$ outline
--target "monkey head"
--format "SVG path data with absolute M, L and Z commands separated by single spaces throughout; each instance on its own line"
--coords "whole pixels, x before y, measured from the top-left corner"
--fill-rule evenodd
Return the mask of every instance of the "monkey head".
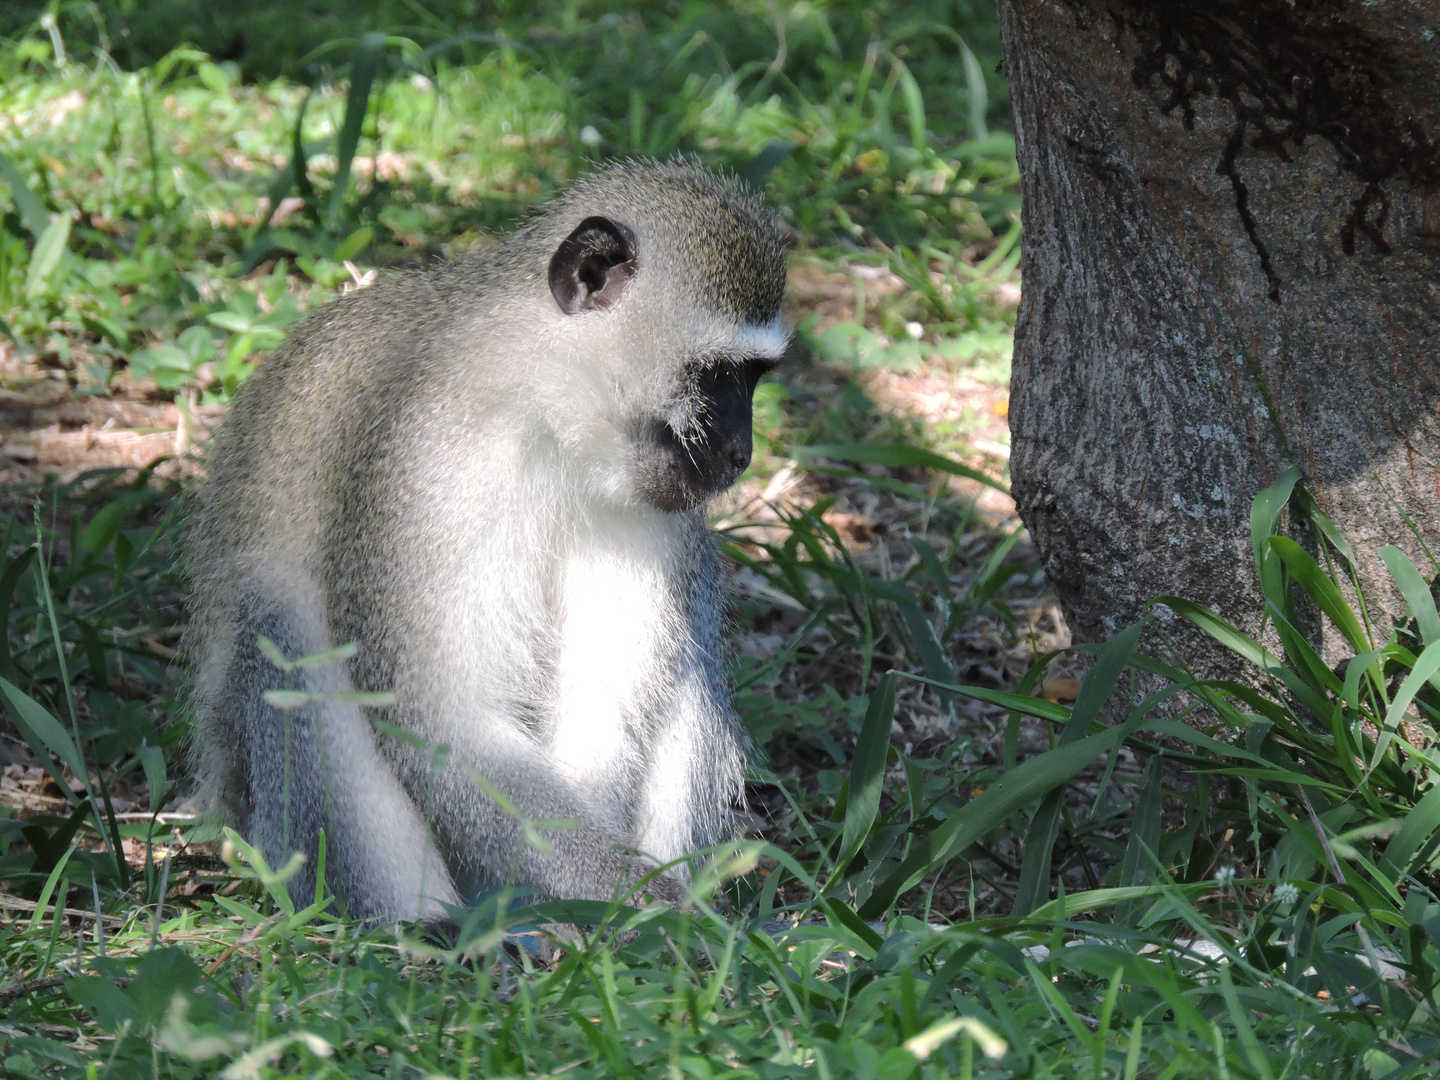
M 755 198 L 697 167 L 677 163 L 661 167 L 613 166 L 577 185 L 565 199 L 564 223 L 576 222 L 554 245 L 548 268 L 549 290 L 562 319 L 585 330 L 584 344 L 565 351 L 569 360 L 605 386 L 594 398 L 609 405 L 589 422 L 609 428 L 622 445 L 623 495 L 665 512 L 689 512 L 736 481 L 751 461 L 752 398 L 760 377 L 778 363 L 790 337 L 779 320 L 787 258 L 777 219 Z M 584 374 L 572 370 L 572 386 L 584 386 Z

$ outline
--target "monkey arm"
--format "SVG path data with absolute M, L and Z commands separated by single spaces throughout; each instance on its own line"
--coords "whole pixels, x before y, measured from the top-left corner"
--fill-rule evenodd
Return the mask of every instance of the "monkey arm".
M 728 839 L 733 832 L 735 808 L 743 804 L 744 769 L 748 743 L 729 701 L 729 690 L 716 642 L 713 651 L 703 650 L 692 635 L 692 645 L 681 659 L 675 681 L 660 712 L 659 723 L 651 740 L 648 767 L 641 781 L 635 825 L 635 847 L 663 863 Z
M 685 631 L 678 635 L 680 650 L 671 662 L 674 674 L 656 707 L 645 770 L 639 781 L 639 798 L 633 826 L 636 848 L 665 863 L 732 837 L 735 809 L 744 802 L 743 784 L 748 743 L 731 703 L 729 681 L 724 662 L 719 561 L 713 538 L 699 513 L 681 518 L 688 588 L 678 592 L 686 597 Z

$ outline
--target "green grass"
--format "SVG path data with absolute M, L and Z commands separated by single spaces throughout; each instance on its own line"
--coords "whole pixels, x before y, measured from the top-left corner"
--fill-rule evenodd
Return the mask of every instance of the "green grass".
M 1007 317 L 985 301 L 1017 259 L 1014 142 L 984 118 L 1004 105 L 978 61 L 958 86 L 952 72 L 969 48 L 953 29 L 930 30 L 926 5 L 900 4 L 872 49 L 861 5 L 834 13 L 785 8 L 788 65 L 774 71 L 775 37 L 767 22 L 699 5 L 676 17 L 589 16 L 560 5 L 482 47 L 433 30 L 421 39 L 372 34 L 334 54 L 351 61 L 312 89 L 286 82 L 238 85 L 238 68 L 179 47 L 136 72 L 80 61 L 78 41 L 65 48 L 61 31 L 32 33 L 8 48 L 0 143 L 8 176 L 36 196 L 12 202 L 0 254 L 0 307 L 10 335 L 70 370 L 83 389 L 97 393 L 136 382 L 169 390 L 195 385 L 220 401 L 245 377 L 250 353 L 271 347 L 299 309 L 323 301 L 350 280 L 346 259 L 383 267 L 462 249 L 511 224 L 593 161 L 606 155 L 691 153 L 761 184 L 810 245 L 895 270 L 915 291 L 874 305 L 862 346 L 812 334 L 823 355 L 854 353 L 863 364 L 915 364 L 917 347 L 904 326 L 918 321 L 927 347 L 953 350 L 956 329 L 974 339 L 955 355 L 1004 354 Z M 278 225 L 266 221 L 284 197 L 304 200 L 300 210 Z M 948 92 L 923 95 L 919 86 L 943 81 Z M 46 212 L 62 208 L 72 220 L 50 224 Z M 993 26 L 980 22 L 980 39 L 993 44 Z
M 757 487 L 793 473 L 807 497 L 729 520 L 725 541 L 737 574 L 737 703 L 758 747 L 751 799 L 769 820 L 761 836 L 722 853 L 692 912 L 495 899 L 473 914 L 458 949 L 344 921 L 322 895 L 298 904 L 240 842 L 156 816 L 183 787 L 186 722 L 166 660 L 184 615 L 175 568 L 177 487 L 148 473 L 97 473 L 8 492 L 1 586 L 6 747 L 54 772 L 46 812 L 1 813 L 0 1062 L 14 1076 L 338 1076 L 1391 1077 L 1430 1076 L 1440 1047 L 1436 739 L 1440 622 L 1427 583 L 1437 571 L 1385 554 L 1414 619 L 1383 641 L 1363 617 L 1346 543 L 1290 474 L 1256 501 L 1255 550 L 1273 622 L 1269 651 L 1179 598 L 1100 647 L 1072 706 L 1039 693 L 1075 664 L 1049 652 L 1034 564 L 1022 538 L 974 507 L 975 489 L 1003 485 L 966 446 L 967 422 L 927 428 L 870 395 L 876 375 L 946 375 L 990 385 L 1008 375 L 1019 187 L 991 13 L 978 4 L 529 6 L 478 14 L 417 3 L 369 4 L 337 30 L 338 4 L 222 6 L 173 3 L 61 7 L 53 35 L 24 4 L 7 6 L 0 60 L 0 307 L 18 388 L 59 377 L 77 394 L 222 404 L 303 312 L 366 276 L 487 243 L 590 163 L 610 155 L 690 153 L 759 182 L 800 236 L 794 266 L 804 352 L 757 396 Z M 1195 681 L 1164 633 L 1178 616 L 1232 648 L 1252 673 L 1246 684 Z M 543 965 L 504 937 L 555 920 L 599 928 Z M 1327 668 L 1309 638 L 1324 616 L 1359 659 Z M 883 527 L 865 544 L 841 536 L 843 513 Z M 248 35 L 234 62 L 218 61 L 237 25 Z M 106 36 L 121 67 L 95 56 Z

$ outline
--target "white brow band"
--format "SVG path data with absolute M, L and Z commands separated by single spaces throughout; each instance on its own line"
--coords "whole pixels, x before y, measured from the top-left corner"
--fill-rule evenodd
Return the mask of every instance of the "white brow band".
M 778 318 L 766 326 L 756 326 L 752 324 L 743 324 L 735 330 L 732 339 L 738 351 L 743 351 L 753 356 L 771 359 L 780 359 L 786 351 L 790 338 L 790 334 Z

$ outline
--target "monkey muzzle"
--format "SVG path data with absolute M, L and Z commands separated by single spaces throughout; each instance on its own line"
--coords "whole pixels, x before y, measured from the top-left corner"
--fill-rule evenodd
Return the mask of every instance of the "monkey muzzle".
M 734 483 L 748 467 L 752 456 L 752 397 L 757 376 L 744 368 L 722 367 L 701 372 L 686 392 L 688 422 L 678 425 L 666 418 L 651 418 L 643 424 L 637 440 L 639 452 L 637 492 L 648 504 L 666 512 L 688 511 Z

